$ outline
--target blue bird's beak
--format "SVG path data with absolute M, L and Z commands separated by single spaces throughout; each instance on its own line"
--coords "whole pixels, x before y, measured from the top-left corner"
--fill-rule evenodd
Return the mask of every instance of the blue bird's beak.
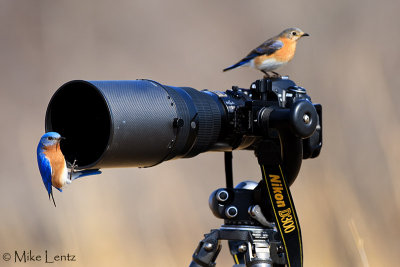
M 61 137 L 57 139 L 56 139 L 58 144 L 63 140 L 67 139 L 65 137 Z M 56 149 L 57 151 L 57 146 Z

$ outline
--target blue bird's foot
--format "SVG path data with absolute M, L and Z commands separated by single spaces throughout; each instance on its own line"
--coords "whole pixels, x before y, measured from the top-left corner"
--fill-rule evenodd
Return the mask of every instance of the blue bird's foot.
M 71 169 L 70 172 L 70 176 L 69 179 L 71 183 L 72 180 L 72 176 L 75 171 L 74 170 L 77 165 L 76 164 L 76 158 L 70 168 Z

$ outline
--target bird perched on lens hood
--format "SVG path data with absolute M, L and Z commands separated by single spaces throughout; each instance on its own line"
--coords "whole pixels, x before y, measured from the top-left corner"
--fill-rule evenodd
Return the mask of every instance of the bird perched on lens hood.
M 102 172 L 97 169 L 78 171 L 74 172 L 75 162 L 72 166 L 70 172 L 68 172 L 65 159 L 60 147 L 60 141 L 64 138 L 59 134 L 55 132 L 48 132 L 42 136 L 39 142 L 37 149 L 37 159 L 39 168 L 42 178 L 43 182 L 48 193 L 50 200 L 50 196 L 52 197 L 54 205 L 56 206 L 52 190 L 52 186 L 62 192 L 62 187 L 66 184 L 70 184 L 74 180 L 78 178 L 90 175 L 100 174 Z
M 277 76 L 281 76 L 279 74 L 273 71 L 274 70 L 284 65 L 294 58 L 295 53 L 297 41 L 301 38 L 305 36 L 309 36 L 309 34 L 305 33 L 299 28 L 288 28 L 275 37 L 269 39 L 256 48 L 251 51 L 248 55 L 235 64 L 223 70 L 224 72 L 238 67 L 245 66 L 249 66 L 257 69 L 265 73 L 267 77 L 271 77 L 267 72 L 271 72 Z

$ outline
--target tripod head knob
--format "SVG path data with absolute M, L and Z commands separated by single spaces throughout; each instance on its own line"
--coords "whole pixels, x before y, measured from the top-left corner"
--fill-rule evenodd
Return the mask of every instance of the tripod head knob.
M 318 115 L 314 106 L 310 101 L 306 100 L 297 100 L 293 105 L 290 110 L 290 123 L 292 127 L 293 132 L 298 136 L 302 138 L 308 138 L 315 132 L 318 121 Z
M 217 191 L 216 195 L 216 199 L 221 202 L 224 202 L 228 200 L 229 196 L 228 192 L 226 190 L 222 189 L 221 189 Z
M 226 217 L 230 219 L 235 218 L 238 214 L 238 209 L 234 206 L 230 206 L 225 209 L 225 213 Z
M 310 101 L 305 99 L 295 101 L 290 108 L 270 107 L 264 107 L 260 112 L 260 122 L 264 129 L 273 128 L 280 130 L 289 130 L 295 135 L 303 139 L 311 136 L 315 132 L 318 122 L 318 115 L 316 110 L 314 106 Z

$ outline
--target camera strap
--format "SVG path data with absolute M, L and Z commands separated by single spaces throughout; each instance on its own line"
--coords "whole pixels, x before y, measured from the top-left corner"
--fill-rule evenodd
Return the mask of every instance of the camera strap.
M 303 267 L 303 257 L 301 231 L 292 197 L 280 164 L 272 165 L 265 165 L 260 163 L 263 179 L 265 182 L 267 194 L 266 200 L 271 207 L 276 226 L 282 240 L 283 246 L 283 253 L 284 251 L 288 267 Z

